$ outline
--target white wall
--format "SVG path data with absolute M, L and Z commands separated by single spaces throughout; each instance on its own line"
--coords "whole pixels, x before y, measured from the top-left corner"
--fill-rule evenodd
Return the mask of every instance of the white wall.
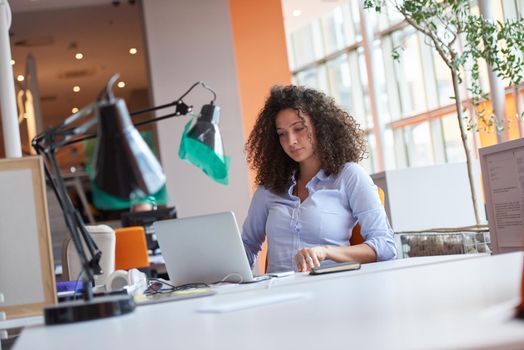
M 451 228 L 475 225 L 475 219 L 467 174 L 466 162 L 417 167 L 386 171 L 371 175 L 374 183 L 385 191 L 385 208 L 392 227 L 395 232 L 431 229 L 436 228 Z M 481 221 L 485 224 L 486 220 L 480 178 L 479 163 L 473 161 L 474 178 L 477 194 L 477 201 Z
M 158 105 L 172 101 L 179 97 L 195 82 L 202 80 L 217 92 L 217 103 L 221 108 L 220 127 L 224 143 L 225 153 L 232 157 L 228 186 L 218 184 L 192 165 L 178 159 L 178 151 L 182 130 L 189 117 L 174 118 L 157 123 L 161 161 L 167 176 L 167 184 L 171 204 L 176 206 L 180 217 L 230 210 L 234 210 L 240 225 L 246 216 L 249 203 L 249 187 L 247 167 L 243 150 L 244 139 L 229 9 L 229 2 L 225 0 L 149 0 L 143 2 L 145 29 L 154 105 Z M 202 105 L 211 101 L 211 94 L 202 88 L 198 87 L 184 99 L 186 103 L 194 105 L 197 113 Z

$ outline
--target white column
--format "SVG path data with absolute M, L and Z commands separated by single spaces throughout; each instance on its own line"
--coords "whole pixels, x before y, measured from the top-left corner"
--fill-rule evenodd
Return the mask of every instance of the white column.
M 194 166 L 179 159 L 178 154 L 180 140 L 185 123 L 190 119 L 188 117 L 174 118 L 156 123 L 162 164 L 167 177 L 167 187 L 171 203 L 176 206 L 179 217 L 231 210 L 236 214 L 239 225 L 243 222 L 249 206 L 249 183 L 244 151 L 243 123 L 241 111 L 229 2 L 225 0 L 156 0 L 143 2 L 145 33 L 153 99 L 155 106 L 178 98 L 194 82 L 201 80 L 214 89 L 217 95 L 216 104 L 221 107 L 220 130 L 223 138 L 225 153 L 232 158 L 229 176 L 229 185 L 225 186 L 215 182 Z M 207 90 L 197 87 L 184 99 L 186 103 L 194 105 L 197 114 L 202 104 L 211 102 L 212 96 Z
M 503 123 L 504 129 L 501 133 L 497 132 L 497 142 L 500 143 L 509 140 L 508 126 L 506 122 L 506 115 L 505 92 L 503 81 L 494 73 L 492 68 L 488 65 L 488 78 L 489 80 L 491 101 L 493 109 L 497 122 Z M 493 21 L 492 0 L 480 0 L 478 1 L 480 12 L 485 19 Z
M 375 70 L 376 62 L 373 50 L 373 35 L 371 26 L 367 19 L 363 2 L 359 1 L 359 6 L 360 22 L 363 41 L 364 55 L 366 63 L 366 68 L 368 83 L 368 91 L 370 99 L 370 106 L 373 123 L 373 132 L 375 136 L 376 152 L 376 167 L 375 172 L 379 172 L 384 170 L 384 153 L 383 148 L 384 130 L 384 126 L 379 117 L 379 109 L 378 100 L 380 93 L 376 82 L 377 82 Z
M 12 67 L 10 63 L 11 59 L 11 54 L 9 36 L 8 32 L 11 24 L 11 13 L 7 0 L 0 0 L 0 103 L 2 118 L 3 134 L 6 157 L 22 157 L 20 135 L 18 124 L 15 91 Z

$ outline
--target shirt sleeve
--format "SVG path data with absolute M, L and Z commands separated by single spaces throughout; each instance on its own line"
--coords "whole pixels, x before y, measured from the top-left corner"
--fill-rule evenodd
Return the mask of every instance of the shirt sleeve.
M 266 236 L 265 229 L 268 213 L 268 191 L 262 187 L 258 187 L 253 196 L 246 220 L 244 222 L 242 230 L 242 239 L 244 246 L 251 268 L 253 268 L 257 255 L 261 248 Z
M 377 261 L 393 260 L 396 256 L 396 247 L 392 229 L 389 223 L 383 206 L 379 197 L 377 188 L 370 177 L 361 166 L 355 163 L 349 163 L 344 169 L 346 180 L 346 189 L 348 194 L 349 204 L 354 218 L 361 225 L 361 233 L 365 241 L 377 254 Z

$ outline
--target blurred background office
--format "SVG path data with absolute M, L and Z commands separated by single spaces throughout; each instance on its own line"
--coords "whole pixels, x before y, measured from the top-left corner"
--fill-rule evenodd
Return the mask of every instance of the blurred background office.
M 380 174 L 387 179 L 389 172 L 432 166 L 463 163 L 465 158 L 454 106 L 451 76 L 436 51 L 424 42 L 424 37 L 405 22 L 393 8 L 385 7 L 381 14 L 364 9 L 360 0 L 197 0 L 116 1 L 106 0 L 10 0 L 13 18 L 10 32 L 12 64 L 18 97 L 19 121 L 23 154 L 30 154 L 29 141 L 34 134 L 61 122 L 68 116 L 95 100 L 109 77 L 116 72 L 121 74 L 114 93 L 125 99 L 130 111 L 174 101 L 193 83 L 202 79 L 217 92 L 217 103 L 222 107 L 221 128 L 225 151 L 232 158 L 229 185 L 225 186 L 211 181 L 202 172 L 177 158 L 178 145 L 186 118 L 166 120 L 140 129 L 152 149 L 158 154 L 167 177 L 166 191 L 155 200 L 161 205 L 176 206 L 179 217 L 233 209 L 241 223 L 246 215 L 254 180 L 246 165 L 243 144 L 271 85 L 295 83 L 317 88 L 332 96 L 356 118 L 366 133 L 369 155 L 362 163 L 370 174 Z M 59 161 L 78 206 L 82 207 L 87 222 L 114 219 L 114 212 L 130 210 L 125 205 L 113 208 L 103 207 L 94 200 L 88 176 L 89 145 L 80 143 L 59 152 Z M 505 80 L 505 129 L 498 133 L 493 129 L 467 132 L 474 159 L 478 157 L 478 148 L 521 137 L 524 131 L 521 119 L 523 100 L 523 85 L 511 86 Z M 490 13 L 497 21 L 521 16 L 524 0 L 488 0 Z M 393 207 L 407 205 L 397 201 L 393 193 L 385 188 L 387 210 L 395 230 L 412 229 L 393 216 Z M 209 100 L 206 91 L 197 91 L 185 101 L 198 109 Z M 480 81 L 485 92 L 491 92 L 487 67 L 480 67 Z M 471 1 L 471 12 L 480 12 L 478 1 Z M 400 60 L 394 60 L 392 53 L 400 45 Z M 416 223 L 420 229 L 431 227 L 433 223 Z M 466 222 L 474 223 L 469 213 L 462 215 Z M 4 144 L 0 141 L 0 158 L 5 156 Z M 466 87 L 462 87 L 465 101 L 470 97 Z M 453 182 L 452 176 L 442 175 L 443 181 Z M 34 102 L 32 109 L 26 106 L 27 99 Z M 464 198 L 468 198 L 467 187 L 463 186 Z M 151 114 L 134 120 L 152 118 Z

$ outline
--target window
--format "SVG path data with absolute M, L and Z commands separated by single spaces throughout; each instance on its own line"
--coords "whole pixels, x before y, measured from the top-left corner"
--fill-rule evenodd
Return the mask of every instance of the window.
M 404 130 L 404 138 L 408 153 L 408 158 L 409 166 L 422 166 L 434 164 L 434 161 L 431 144 L 431 135 L 428 121 L 411 126 L 405 127 Z
M 455 113 L 441 117 L 441 119 L 444 137 L 445 150 L 446 154 L 447 162 L 462 162 L 466 160 L 465 153 L 460 135 L 460 131 L 457 118 Z
M 370 173 L 376 172 L 375 171 L 376 167 L 375 166 L 375 162 L 374 158 L 375 154 L 375 141 L 374 136 L 375 135 L 367 133 L 367 140 L 366 147 L 367 153 L 365 157 L 361 162 L 361 165 Z
M 437 88 L 438 100 L 439 106 L 445 106 L 454 102 L 451 98 L 454 94 L 451 76 L 451 72 L 449 68 L 439 54 L 434 50 L 433 56 L 434 68 L 435 75 Z
M 349 66 L 348 56 L 345 54 L 327 63 L 327 68 L 329 84 L 329 92 L 332 97 L 336 99 L 337 102 L 349 112 L 351 111 L 353 106 L 351 92 L 351 78 Z
M 342 7 L 337 7 L 326 16 L 322 19 L 322 24 L 324 32 L 324 39 L 325 53 L 329 54 L 336 51 L 341 49 L 345 46 L 348 41 L 346 37 L 346 31 L 344 27 L 344 23 L 346 23 L 346 19 L 344 17 L 344 13 Z
M 371 113 L 370 99 L 369 92 L 369 88 L 364 51 L 362 47 L 357 48 L 358 62 L 358 67 L 359 73 L 358 75 L 360 79 L 359 81 L 362 88 L 362 97 L 364 100 L 364 111 L 365 115 L 362 117 L 365 117 L 364 121 L 364 125 L 368 128 L 373 128 L 373 121 Z
M 421 56 L 418 36 L 412 28 L 407 28 L 394 33 L 392 36 L 395 46 L 405 47 L 401 52 L 401 57 L 399 61 L 395 62 L 396 72 L 396 77 L 400 91 L 402 114 L 406 116 L 419 113 L 425 111 L 427 107 L 424 82 L 424 76 L 421 63 Z
M 302 71 L 296 75 L 297 83 L 300 85 L 304 85 L 310 87 L 315 88 L 324 92 L 328 93 L 327 79 L 325 65 L 321 65 Z
M 290 35 L 291 39 L 290 41 L 293 49 L 293 60 L 291 63 L 293 69 L 298 68 L 309 63 L 311 63 L 323 56 L 322 40 L 321 36 L 320 21 L 316 20 L 308 25 L 303 27 Z
M 376 163 L 378 153 L 383 152 L 384 169 L 431 165 L 437 163 L 466 161 L 452 97 L 454 94 L 450 71 L 436 50 L 424 42 L 424 36 L 403 21 L 403 17 L 387 1 L 380 15 L 371 10 L 365 12 L 363 20 L 374 30 L 374 37 L 370 46 L 374 59 L 366 59 L 361 36 L 360 0 L 349 0 L 316 19 L 308 26 L 288 35 L 293 47 L 294 82 L 320 89 L 331 96 L 356 119 L 362 129 L 366 131 L 369 157 L 361 163 L 370 172 L 381 168 Z M 524 7 L 524 0 L 495 0 L 490 3 L 495 19 L 516 18 Z M 378 109 L 376 117 L 372 115 L 367 69 L 367 64 L 370 60 L 375 64 L 373 68 Z M 481 83 L 484 92 L 489 92 L 487 71 L 485 65 L 480 67 Z M 392 51 L 399 47 L 400 58 L 397 62 L 392 57 Z M 376 150 L 376 140 L 379 136 L 383 150 Z M 472 0 L 472 12 L 478 12 L 477 2 Z M 466 91 L 462 91 L 464 100 L 468 98 Z M 379 128 L 374 128 L 374 120 L 379 123 Z M 473 144 L 473 136 L 468 139 Z

